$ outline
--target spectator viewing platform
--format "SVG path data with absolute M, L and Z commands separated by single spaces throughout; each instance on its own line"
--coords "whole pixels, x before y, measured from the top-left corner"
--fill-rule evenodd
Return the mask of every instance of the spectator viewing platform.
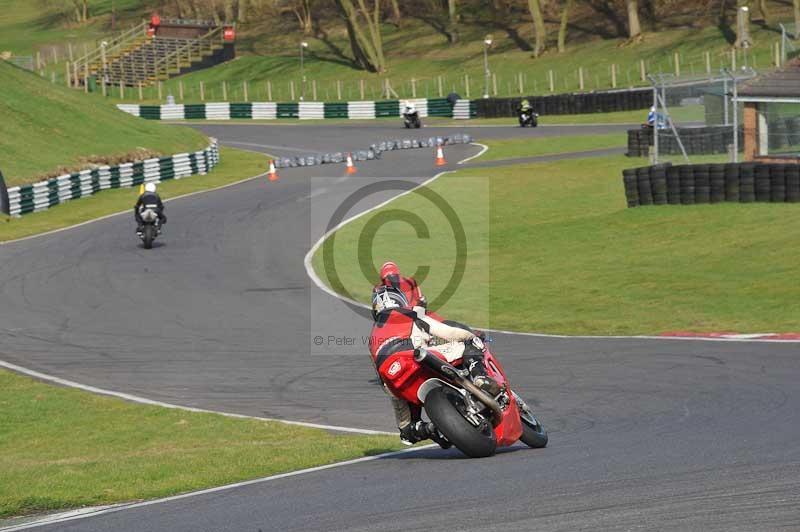
M 143 22 L 115 39 L 101 42 L 99 46 L 75 62 L 72 73 L 74 87 L 87 84 L 91 87 L 103 83 L 107 85 L 145 86 L 174 76 L 209 67 L 235 58 L 235 30 L 233 25 L 222 24 L 218 25 L 211 21 L 176 19 L 163 19 L 154 14 L 149 21 Z

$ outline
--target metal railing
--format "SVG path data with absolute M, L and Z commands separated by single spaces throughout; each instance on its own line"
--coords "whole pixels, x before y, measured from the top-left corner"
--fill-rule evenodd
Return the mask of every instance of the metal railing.
M 105 47 L 102 45 L 82 56 L 75 61 L 73 67 L 78 76 L 86 70 L 96 71 L 97 69 L 92 67 L 102 61 L 104 54 L 106 61 L 115 56 L 120 55 L 124 52 L 124 48 L 136 40 L 146 36 L 148 23 L 144 20 L 143 22 L 118 36 L 108 41 Z M 75 80 L 76 84 L 80 80 Z

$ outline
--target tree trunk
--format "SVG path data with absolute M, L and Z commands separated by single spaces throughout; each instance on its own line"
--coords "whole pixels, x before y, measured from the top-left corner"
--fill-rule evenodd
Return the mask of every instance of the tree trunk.
M 83 0 L 83 8 L 82 17 L 85 23 L 88 19 L 89 14 L 88 7 L 88 0 Z
M 558 36 L 558 52 L 562 54 L 565 50 L 565 47 L 567 32 L 569 17 L 569 12 L 572 6 L 573 0 L 565 0 L 565 2 L 562 13 L 561 18 L 559 31 Z
M 795 25 L 793 35 L 796 40 L 798 37 L 798 32 L 800 32 L 800 0 L 793 0 L 794 23 Z
M 629 34 L 629 38 L 633 39 L 641 35 L 641 31 L 638 10 L 638 0 L 626 0 L 628 16 Z
M 382 47 L 382 37 L 380 31 L 380 0 L 376 0 L 372 18 L 364 0 L 357 0 L 360 9 L 356 9 L 351 0 L 336 0 L 339 8 L 344 16 L 355 62 L 364 69 L 376 72 L 385 72 L 385 64 Z M 369 38 L 365 33 L 362 26 L 362 16 L 369 32 Z
M 402 21 L 402 14 L 399 7 L 398 0 L 391 0 L 392 18 L 395 23 L 399 25 Z
M 455 43 L 459 41 L 459 36 L 457 14 L 457 0 L 447 0 L 448 8 L 448 39 L 450 43 Z
M 546 33 L 543 16 L 539 0 L 528 0 L 529 9 L 534 22 L 535 43 L 534 48 L 534 57 L 537 57 L 546 50 Z
M 237 13 L 237 21 L 243 23 L 247 21 L 247 15 L 248 11 L 247 9 L 248 5 L 248 0 L 238 0 Z
M 758 0 L 758 7 L 762 18 L 769 26 L 771 22 L 771 18 L 766 4 L 766 0 Z

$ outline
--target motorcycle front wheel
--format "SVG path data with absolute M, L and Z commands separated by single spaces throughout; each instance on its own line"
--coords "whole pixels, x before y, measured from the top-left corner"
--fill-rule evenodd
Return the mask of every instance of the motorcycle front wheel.
M 143 235 L 144 249 L 151 249 L 154 238 L 155 227 L 149 224 L 144 227 Z
M 493 427 L 488 421 L 484 421 L 480 426 L 476 427 L 465 418 L 463 414 L 467 409 L 463 398 L 460 394 L 445 386 L 430 391 L 425 400 L 425 410 L 433 423 L 442 434 L 465 455 L 472 458 L 478 458 L 492 456 L 496 449 L 496 438 Z
M 548 442 L 548 436 L 546 431 L 542 425 L 533 415 L 527 407 L 520 407 L 520 418 L 522 423 L 523 433 L 519 440 L 532 448 L 545 448 Z

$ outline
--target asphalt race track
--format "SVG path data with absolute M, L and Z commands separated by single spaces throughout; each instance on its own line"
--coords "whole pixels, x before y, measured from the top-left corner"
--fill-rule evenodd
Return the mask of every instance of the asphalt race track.
M 530 401 L 550 433 L 550 446 L 539 451 L 517 446 L 490 459 L 466 460 L 456 451 L 430 450 L 42 527 L 46 530 L 93 531 L 330 531 L 655 530 L 708 531 L 800 530 L 800 345 L 792 343 L 626 339 L 561 338 L 495 334 L 493 345 L 518 391 Z M 303 257 L 326 229 L 318 221 L 328 219 L 346 197 L 368 183 L 396 177 L 419 183 L 438 173 L 425 149 L 387 153 L 382 160 L 360 164 L 358 176 L 344 177 L 341 165 L 284 170 L 278 183 L 260 179 L 169 203 L 166 232 L 150 252 L 138 246 L 131 218 L 119 216 L 52 235 L 0 246 L 0 360 L 78 382 L 176 404 L 254 415 L 391 431 L 392 414 L 365 352 L 342 355 L 311 354 L 311 339 L 319 327 L 365 335 L 370 324 L 349 312 L 314 317 L 311 307 L 340 304 L 311 283 L 303 267 Z M 415 133 L 379 124 L 372 126 L 314 126 L 208 125 L 201 128 L 229 145 L 275 154 L 360 149 L 379 139 L 462 131 L 479 138 L 595 133 L 594 128 L 427 128 Z M 478 153 L 475 146 L 457 146 L 447 150 L 449 164 Z M 394 195 L 388 191 L 363 200 L 355 211 L 371 207 Z

